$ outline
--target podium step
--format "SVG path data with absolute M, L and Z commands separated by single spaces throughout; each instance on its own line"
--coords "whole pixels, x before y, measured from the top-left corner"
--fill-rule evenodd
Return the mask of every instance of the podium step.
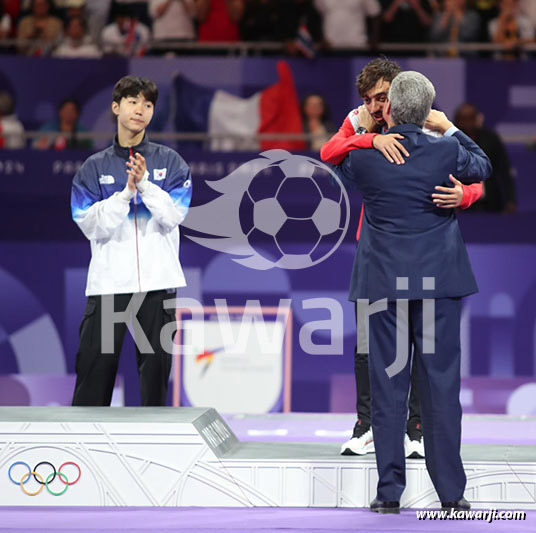
M 374 454 L 361 457 L 340 456 L 339 444 L 240 442 L 227 423 L 214 409 L 180 408 L 0 407 L 0 490 L 2 506 L 117 506 L 290 507 L 367 507 L 375 495 L 377 476 Z M 475 508 L 536 509 L 536 454 L 533 446 L 484 445 L 467 444 L 461 448 L 468 480 L 466 495 Z M 407 460 L 407 485 L 401 504 L 406 507 L 437 507 L 437 499 L 423 460 Z

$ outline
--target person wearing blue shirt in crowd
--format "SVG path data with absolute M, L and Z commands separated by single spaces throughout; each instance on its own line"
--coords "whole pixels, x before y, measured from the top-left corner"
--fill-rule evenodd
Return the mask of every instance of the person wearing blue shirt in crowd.
M 131 311 L 136 343 L 142 405 L 165 405 L 172 358 L 161 341 L 161 330 L 175 320 L 175 308 L 165 301 L 175 298 L 176 288 L 186 285 L 179 259 L 179 226 L 186 215 L 191 199 L 191 176 L 189 168 L 180 155 L 168 147 L 149 142 L 145 131 L 153 116 L 158 90 L 154 82 L 145 78 L 126 76 L 116 83 L 113 94 L 112 111 L 117 118 L 117 134 L 111 146 L 89 157 L 75 175 L 72 187 L 71 205 L 73 218 L 90 242 L 92 255 L 88 273 L 86 292 L 88 299 L 80 330 L 80 342 L 76 360 L 77 378 L 72 405 L 110 406 L 120 354 L 128 320 L 118 321 L 118 314 Z M 112 345 L 104 330 L 111 321 L 113 334 Z

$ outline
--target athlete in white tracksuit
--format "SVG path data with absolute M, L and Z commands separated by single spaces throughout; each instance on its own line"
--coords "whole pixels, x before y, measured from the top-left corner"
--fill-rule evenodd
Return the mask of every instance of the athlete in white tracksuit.
M 160 335 L 163 326 L 175 320 L 175 308 L 165 308 L 164 301 L 175 298 L 175 289 L 186 284 L 179 260 L 179 225 L 186 215 L 191 197 L 191 176 L 188 166 L 178 154 L 168 147 L 149 142 L 145 130 L 153 115 L 158 92 L 153 81 L 128 75 L 121 79 L 114 88 L 112 111 L 117 116 L 118 132 L 112 146 L 91 156 L 80 168 L 73 180 L 71 203 L 73 218 L 90 241 L 92 256 L 89 268 L 86 292 L 88 299 L 80 330 L 80 343 L 76 361 L 77 380 L 72 405 L 109 405 L 126 328 L 126 322 L 118 322 L 106 313 L 104 325 L 113 322 L 113 343 L 110 348 L 103 337 L 102 320 L 103 308 L 120 312 L 127 310 L 133 294 L 140 298 L 133 299 L 130 308 L 133 312 L 132 323 L 141 325 L 141 332 L 136 333 L 137 357 L 142 405 L 165 405 L 172 357 L 161 344 Z

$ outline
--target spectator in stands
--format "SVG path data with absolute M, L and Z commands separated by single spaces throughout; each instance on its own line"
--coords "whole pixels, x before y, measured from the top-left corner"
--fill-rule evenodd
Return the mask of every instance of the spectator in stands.
M 317 94 L 310 94 L 303 100 L 302 107 L 302 114 L 305 134 L 310 134 L 308 141 L 308 149 L 315 151 L 319 151 L 323 144 L 327 142 L 336 130 L 335 126 L 331 121 L 329 108 L 325 98 Z
M 309 58 L 314 57 L 316 51 L 324 46 L 324 38 L 322 28 L 322 19 L 312 0 L 290 0 L 285 6 L 283 17 L 283 36 L 285 41 L 287 52 L 292 55 L 299 54 Z
M 166 41 L 173 40 L 177 40 L 190 41 L 195 39 L 195 33 L 194 20 L 196 16 L 196 7 L 195 0 L 149 0 L 149 13 L 153 20 L 153 39 L 161 45 L 165 45 Z
M 51 14 L 52 5 L 50 0 L 33 0 L 31 14 L 26 16 L 21 19 L 18 25 L 17 34 L 18 39 L 37 41 L 30 44 L 24 44 L 20 46 L 20 52 L 30 55 L 43 55 L 51 50 L 61 34 L 62 26 L 61 20 L 57 17 Z
M 528 17 L 531 22 L 533 29 L 536 29 L 536 2 L 533 0 L 521 0 L 520 7 L 522 12 L 524 16 Z
M 0 148 L 9 149 L 20 149 L 25 147 L 25 134 L 23 125 L 17 117 L 15 113 L 15 106 L 14 101 L 10 93 L 6 91 L 0 91 Z
M 516 193 L 510 160 L 504 144 L 497 133 L 483 126 L 484 118 L 474 104 L 464 103 L 455 112 L 455 125 L 477 143 L 489 158 L 492 164 L 492 174 L 484 183 L 484 193 L 481 199 L 475 203 L 471 210 L 481 210 L 495 212 L 511 213 L 516 211 Z
M 16 22 L 19 16 L 20 10 L 20 0 L 0 0 L 0 39 L 14 38 L 16 34 Z
M 199 25 L 198 34 L 198 41 L 203 42 L 237 42 L 239 39 L 239 32 L 238 25 L 242 17 L 244 9 L 244 0 L 196 0 Z
M 127 13 L 132 17 L 136 19 L 149 28 L 151 28 L 152 21 L 148 9 L 148 0 L 112 0 L 112 13 L 114 13 L 116 9 L 122 10 Z
M 13 25 L 11 16 L 7 13 L 0 13 L 0 39 L 3 40 L 7 39 L 12 35 L 10 35 L 13 29 Z
M 382 41 L 389 42 L 423 42 L 428 40 L 427 37 L 434 13 L 438 11 L 439 7 L 437 0 L 380 0 L 382 8 Z
M 76 17 L 85 17 L 85 0 L 53 0 L 54 6 L 59 17 L 60 17 L 65 21 L 71 18 Z
M 284 7 L 285 8 L 284 0 L 246 0 L 243 15 L 240 24 L 240 30 L 241 40 L 246 41 L 254 41 L 258 42 L 267 41 L 280 41 L 282 37 L 283 18 L 285 15 Z
M 67 20 L 65 32 L 64 36 L 58 47 L 52 54 L 57 57 L 72 58 L 96 58 L 102 55 L 99 49 L 88 34 L 85 22 L 82 17 L 75 16 Z
M 11 54 L 17 52 L 16 48 L 10 44 L 9 45 L 4 41 L 15 38 L 16 30 L 16 22 L 19 11 L 19 4 L 18 0 L 0 0 L 0 41 L 2 45 L 0 48 L 0 53 L 5 54 Z M 14 7 L 13 4 L 17 4 Z
M 520 8 L 519 0 L 501 0 L 500 7 L 499 16 L 489 23 L 489 34 L 495 43 L 503 44 L 507 52 L 496 54 L 496 57 L 501 57 L 505 59 L 512 59 L 519 55 L 519 47 L 523 44 L 533 41 L 534 37 L 534 28 L 530 19 L 523 15 Z
M 67 98 L 62 101 L 59 107 L 57 119 L 45 123 L 40 129 L 45 134 L 34 141 L 34 148 L 59 150 L 70 149 L 91 149 L 93 145 L 91 139 L 81 139 L 77 134 L 89 131 L 79 123 L 80 109 L 79 103 L 73 99 Z
M 480 19 L 480 33 L 478 41 L 483 42 L 488 42 L 491 40 L 488 32 L 488 27 L 489 23 L 492 19 L 496 18 L 499 12 L 499 6 L 500 0 L 473 0 L 472 6 L 478 14 Z
M 108 25 L 102 30 L 101 37 L 102 50 L 104 54 L 128 56 L 140 56 L 144 54 L 150 39 L 150 29 L 142 23 L 136 18 L 132 17 L 126 7 L 120 6 L 115 9 L 115 18 L 114 22 Z
M 454 56 L 458 55 L 456 43 L 477 42 L 480 35 L 480 19 L 477 12 L 467 8 L 467 0 L 445 0 L 442 9 L 435 15 L 432 26 L 430 35 L 432 41 L 439 42 L 450 42 L 454 46 L 448 51 L 448 55 Z
M 99 42 L 100 37 L 103 29 L 107 23 L 109 18 L 112 0 L 86 0 L 85 5 L 85 10 L 89 33 L 94 42 Z
M 349 48 L 353 47 L 364 46 L 368 43 L 367 26 L 367 17 L 377 17 L 381 11 L 381 7 L 378 0 L 315 0 L 315 5 L 317 9 L 323 17 L 323 30 L 324 38 L 329 46 L 337 48 Z
M 477 12 L 467 8 L 467 0 L 445 0 L 442 9 L 436 13 L 430 33 L 431 40 L 437 42 L 449 42 L 453 44 L 453 48 L 449 50 L 449 55 L 458 55 L 456 43 L 465 43 L 476 42 L 480 35 L 480 18 Z

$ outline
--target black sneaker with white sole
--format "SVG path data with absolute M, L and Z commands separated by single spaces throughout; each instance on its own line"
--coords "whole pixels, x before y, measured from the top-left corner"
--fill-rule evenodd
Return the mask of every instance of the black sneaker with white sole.
M 420 423 L 418 423 L 413 427 L 408 427 L 407 432 L 405 436 L 404 444 L 405 454 L 406 458 L 420 459 L 425 457 L 425 453 L 423 440 L 422 431 Z

